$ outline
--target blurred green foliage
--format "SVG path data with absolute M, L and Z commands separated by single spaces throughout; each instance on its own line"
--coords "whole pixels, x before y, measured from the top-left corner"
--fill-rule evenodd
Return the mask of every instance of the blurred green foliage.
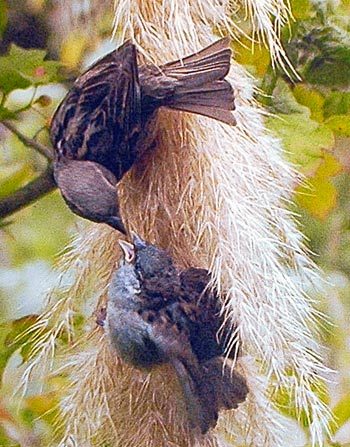
M 327 446 L 345 446 L 350 444 L 350 349 L 349 345 L 350 301 L 350 192 L 349 188 L 350 154 L 350 42 L 349 38 L 350 18 L 350 0 L 340 0 L 337 4 L 324 2 L 317 4 L 307 0 L 293 0 L 291 4 L 295 20 L 282 31 L 282 40 L 287 54 L 298 74 L 290 71 L 289 76 L 280 68 L 272 67 L 269 51 L 255 43 L 253 52 L 248 37 L 235 44 L 236 60 L 245 66 L 255 77 L 259 93 L 259 99 L 271 113 L 266 120 L 267 127 L 284 143 L 285 155 L 305 176 L 295 187 L 295 206 L 292 210 L 298 214 L 315 260 L 329 276 L 330 283 L 321 299 L 320 310 L 330 316 L 331 324 L 320 328 L 324 340 L 329 348 L 328 364 L 339 371 L 338 383 L 319 387 L 318 393 L 333 409 L 336 419 L 327 442 Z M 0 257 L 0 279 L 5 278 L 0 286 L 0 300 L 3 310 L 0 329 L 0 378 L 8 377 L 0 395 L 0 446 L 42 446 L 52 430 L 61 388 L 64 384 L 64 377 L 51 378 L 45 395 L 34 389 L 22 401 L 12 397 L 11 386 L 16 386 L 16 370 L 27 354 L 22 346 L 27 336 L 19 336 L 37 317 L 31 313 L 40 308 L 40 303 L 34 304 L 25 317 L 16 309 L 21 286 L 26 291 L 32 290 L 20 282 L 12 284 L 14 275 L 21 276 L 22 281 L 33 282 L 37 291 L 34 279 L 23 279 L 32 276 L 32 268 L 39 279 L 46 269 L 37 260 L 44 261 L 50 270 L 57 253 L 67 245 L 76 219 L 67 208 L 56 191 L 0 223 L 0 238 L 3 248 Z M 49 146 L 48 129 L 51 115 L 66 89 L 62 65 L 68 70 L 77 70 L 88 52 L 95 49 L 110 32 L 111 17 L 105 17 L 96 24 L 96 38 L 93 43 L 89 34 L 83 28 L 61 36 L 60 42 L 47 49 L 24 49 L 13 42 L 0 57 L 0 121 L 12 120 L 21 132 Z M 40 154 L 27 147 L 5 128 L 0 128 L 0 200 L 22 187 L 44 170 L 47 162 Z M 24 0 L 21 4 L 28 14 L 37 14 L 48 22 L 51 13 L 50 2 L 43 0 Z M 0 38 L 6 31 L 9 36 L 9 12 L 14 14 L 20 5 L 15 1 L 0 0 Z M 288 395 L 282 389 L 276 399 L 283 413 L 294 420 L 298 418 Z M 307 428 L 310 422 L 303 414 L 299 416 L 299 430 Z M 59 61 L 47 57 L 47 52 L 59 54 Z M 34 301 L 37 294 L 28 292 L 27 301 Z
M 6 28 L 8 17 L 8 11 L 7 4 L 5 0 L 0 0 L 0 38 L 1 38 Z
M 0 77 L 0 90 L 3 94 L 2 105 L 6 102 L 6 96 L 12 91 L 18 89 L 25 89 L 31 87 L 58 81 L 58 69 L 60 65 L 58 62 L 44 60 L 47 51 L 33 49 L 29 50 L 23 49 L 13 44 L 10 47 L 7 55 L 0 57 L 0 64 L 1 68 Z

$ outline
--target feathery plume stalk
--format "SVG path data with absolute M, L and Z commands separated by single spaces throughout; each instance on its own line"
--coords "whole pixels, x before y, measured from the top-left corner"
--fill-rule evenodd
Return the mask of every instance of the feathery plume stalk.
M 215 26 L 222 32 L 227 33 L 239 42 L 242 35 L 252 41 L 252 45 L 262 43 L 269 49 L 273 65 L 278 64 L 287 72 L 296 76 L 297 75 L 286 54 L 280 41 L 280 32 L 282 27 L 290 22 L 291 12 L 289 3 L 282 0 L 176 0 L 163 0 L 159 2 L 142 2 L 138 0 L 124 1 L 114 0 L 115 6 L 115 12 L 114 33 L 117 34 L 122 27 L 122 32 L 127 29 L 132 37 L 134 32 L 139 33 L 140 41 L 144 44 L 143 36 L 151 35 L 155 43 L 156 39 L 162 48 L 164 33 L 162 39 L 157 28 L 152 21 L 148 22 L 147 17 L 154 16 L 156 11 L 162 10 L 162 19 L 158 21 L 158 25 L 164 26 L 164 20 L 166 16 L 175 27 L 167 37 L 175 38 L 173 46 L 177 56 L 181 56 L 184 49 L 199 36 L 192 35 L 191 30 L 201 24 L 202 32 L 210 30 Z M 248 34 L 244 31 L 247 20 L 252 28 L 252 33 Z M 187 30 L 183 27 L 184 22 L 188 26 Z M 128 25 L 133 23 L 133 30 Z M 122 23 L 127 25 L 121 27 Z
M 200 18 L 203 27 L 210 29 L 215 25 L 222 31 L 231 35 L 238 43 L 243 36 L 252 42 L 252 46 L 262 43 L 269 49 L 273 66 L 277 64 L 290 74 L 298 77 L 286 54 L 280 41 L 280 32 L 283 26 L 287 25 L 292 17 L 290 3 L 282 0 L 192 0 L 183 1 L 175 0 L 162 1 L 160 6 L 147 1 L 142 5 L 140 0 L 120 1 L 114 0 L 115 8 L 114 35 L 120 31 L 121 18 L 139 27 L 139 31 L 149 32 L 152 27 L 153 39 L 157 37 L 157 31 L 151 24 L 143 23 L 143 17 L 160 9 L 169 11 L 170 18 L 176 27 L 172 32 L 177 34 L 177 37 L 181 39 L 185 37 L 181 23 L 185 20 L 188 24 L 187 34 L 191 36 L 192 22 Z M 90 23 L 100 15 L 102 11 L 107 10 L 112 1 L 108 0 L 97 0 L 81 0 L 73 2 L 66 0 L 61 0 L 62 10 L 70 10 L 71 14 L 66 14 L 65 19 L 67 27 L 79 24 L 85 26 Z M 251 33 L 246 33 L 247 21 L 252 29 Z M 181 56 L 182 46 L 176 48 L 178 56 Z M 145 11 L 143 16 L 138 16 L 139 10 Z M 181 43 L 186 44 L 187 39 Z M 160 45 L 162 43 L 158 37 Z
M 61 356 L 58 362 L 71 376 L 71 386 L 62 405 L 62 414 L 65 433 L 60 445 L 95 446 L 107 442 L 117 446 L 200 446 L 213 447 L 221 444 L 269 447 L 285 445 L 285 422 L 273 405 L 273 393 L 279 389 L 288 391 L 298 412 L 305 412 L 310 421 L 311 445 L 321 445 L 330 414 L 313 390 L 327 372 L 321 361 L 320 348 L 314 337 L 316 315 L 311 301 L 303 291 L 304 285 L 317 276 L 302 247 L 301 237 L 286 206 L 290 198 L 290 191 L 298 176 L 282 158 L 280 143 L 265 130 L 261 112 L 252 99 L 253 89 L 251 80 L 240 66 L 233 63 L 230 79 L 235 90 L 237 127 L 232 128 L 210 120 L 173 112 L 161 111 L 154 125 L 154 134 L 149 136 L 155 147 L 125 176 L 119 187 L 124 218 L 137 233 L 170 250 L 180 266 L 200 266 L 212 269 L 215 284 L 223 298 L 223 310 L 229 322 L 237 322 L 244 356 L 235 363 L 250 383 L 249 399 L 235 411 L 222 415 L 216 431 L 199 440 L 190 433 L 182 418 L 180 393 L 171 371 L 164 366 L 151 374 L 142 373 L 122 364 L 110 351 L 99 329 L 79 335 L 75 332 L 72 316 L 90 304 L 98 308 L 106 299 L 105 293 L 116 258 L 115 242 L 118 235 L 100 226 L 93 225 L 83 231 L 69 253 L 62 257 L 62 269 L 70 279 L 70 284 L 58 287 L 37 327 L 46 327 L 36 338 L 28 371 L 42 364 L 45 351 L 53 356 L 56 345 Z M 219 0 L 118 0 L 115 4 L 115 28 L 121 39 L 133 37 L 145 59 L 159 63 L 192 53 L 215 40 L 212 29 L 230 29 L 233 25 L 228 2 Z M 278 26 L 288 19 L 289 9 L 280 1 L 247 0 L 245 4 L 259 34 L 264 33 L 273 57 L 278 61 L 283 55 L 278 38 Z M 61 330 L 61 324 L 75 342 L 72 350 L 64 352 L 55 341 Z M 275 15 L 275 26 L 268 18 Z

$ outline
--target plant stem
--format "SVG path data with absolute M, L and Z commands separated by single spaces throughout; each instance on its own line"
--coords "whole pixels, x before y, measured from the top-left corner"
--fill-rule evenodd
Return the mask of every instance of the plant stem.
M 0 200 L 0 218 L 4 218 L 18 211 L 56 188 L 55 181 L 53 175 L 53 169 L 51 165 L 41 175 L 29 183 L 12 194 Z
M 6 121 L 0 121 L 3 125 L 17 136 L 21 142 L 30 147 L 31 147 L 40 153 L 47 159 L 51 161 L 53 158 L 53 151 L 48 147 L 40 143 L 35 140 L 24 135 L 10 122 L 5 120 Z

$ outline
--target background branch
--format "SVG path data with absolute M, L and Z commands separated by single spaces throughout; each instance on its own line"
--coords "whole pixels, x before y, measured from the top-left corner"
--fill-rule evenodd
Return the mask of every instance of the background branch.
M 30 147 L 31 147 L 40 153 L 46 158 L 51 161 L 53 158 L 53 152 L 50 148 L 35 140 L 24 135 L 10 122 L 5 120 L 6 121 L 0 121 L 3 125 L 17 136 L 21 142 Z
M 56 184 L 53 175 L 53 169 L 51 165 L 46 169 L 47 170 L 34 180 L 7 197 L 0 200 L 0 218 L 4 218 L 18 211 L 56 188 Z

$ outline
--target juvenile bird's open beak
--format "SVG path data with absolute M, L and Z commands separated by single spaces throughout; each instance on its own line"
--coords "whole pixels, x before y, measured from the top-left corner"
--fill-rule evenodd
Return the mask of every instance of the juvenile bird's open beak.
M 133 245 L 133 244 L 123 240 L 118 240 L 118 242 L 122 250 L 124 259 L 127 263 L 131 263 L 134 260 L 135 256 L 135 249 Z
M 135 232 L 131 231 L 131 234 L 134 246 L 138 249 L 143 248 L 147 246 L 146 242 L 139 236 L 138 236 Z

